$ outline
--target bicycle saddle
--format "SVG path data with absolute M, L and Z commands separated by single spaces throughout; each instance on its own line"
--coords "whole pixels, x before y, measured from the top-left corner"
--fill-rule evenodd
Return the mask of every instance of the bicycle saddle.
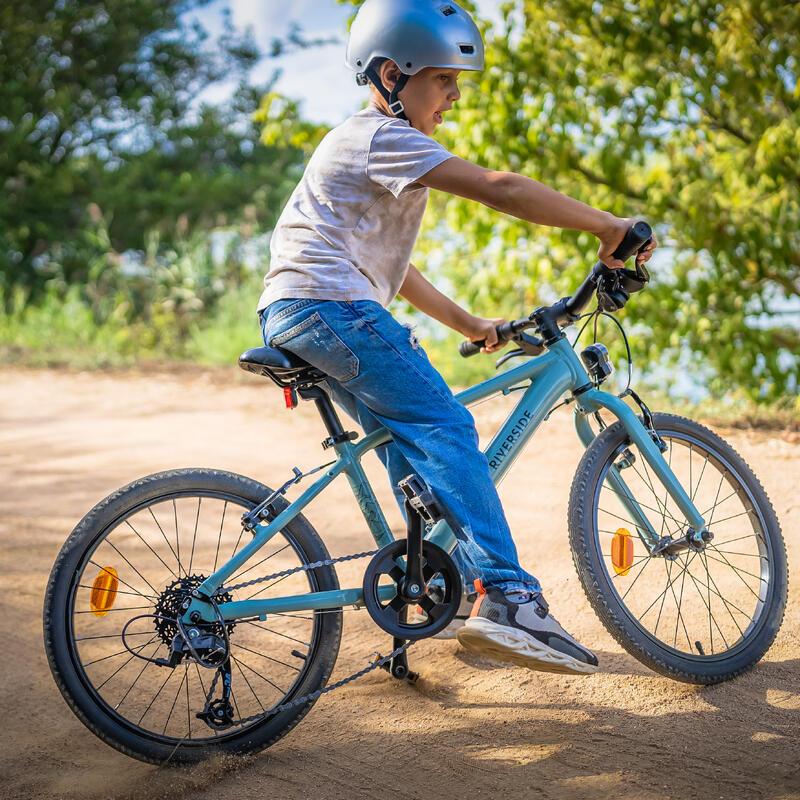
M 286 381 L 294 381 L 298 380 L 316 382 L 323 379 L 324 375 L 311 365 L 289 351 L 264 346 L 246 350 L 239 356 L 238 363 L 243 370 L 265 377 L 270 377 L 280 385 L 284 385 Z

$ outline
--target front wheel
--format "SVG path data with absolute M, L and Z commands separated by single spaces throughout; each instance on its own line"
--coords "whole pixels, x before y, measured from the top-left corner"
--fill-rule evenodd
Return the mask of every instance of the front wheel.
M 102 740 L 129 755 L 153 763 L 173 762 L 192 763 L 214 753 L 240 754 L 262 750 L 290 731 L 308 711 L 333 670 L 341 635 L 341 610 L 276 614 L 226 624 L 198 625 L 189 634 L 208 655 L 198 660 L 188 655 L 177 664 L 166 664 L 178 631 L 175 619 L 192 590 L 252 540 L 239 518 L 271 493 L 265 485 L 233 473 L 204 469 L 183 469 L 154 474 L 131 483 L 104 499 L 82 519 L 63 546 L 51 573 L 44 602 L 44 645 L 55 681 L 72 710 Z M 225 583 L 231 585 L 329 559 L 326 548 L 310 524 L 299 514 Z M 339 589 L 334 568 L 320 566 L 227 592 L 219 598 L 223 602 Z M 228 652 L 228 659 L 217 666 L 213 653 Z M 278 497 L 275 506 L 280 511 L 288 504 Z
M 760 660 L 773 642 L 782 621 L 787 595 L 786 553 L 778 520 L 767 496 L 749 466 L 722 438 L 696 422 L 674 415 L 656 413 L 653 427 L 666 445 L 663 456 L 704 519 L 713 537 L 705 546 L 652 555 L 629 502 L 608 480 L 614 469 L 659 538 L 681 539 L 690 528 L 678 508 L 619 421 L 605 429 L 587 448 L 572 483 L 569 508 L 569 531 L 574 563 L 588 599 L 609 632 L 632 655 L 657 672 L 678 680 L 701 684 L 717 683 L 740 674 Z

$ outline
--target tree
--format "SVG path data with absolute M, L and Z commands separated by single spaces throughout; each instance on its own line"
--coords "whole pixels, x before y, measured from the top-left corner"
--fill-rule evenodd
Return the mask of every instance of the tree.
M 756 398 L 771 399 L 796 392 L 800 330 L 786 309 L 800 309 L 800 87 L 797 76 L 800 47 L 800 4 L 765 0 L 646 0 L 634 4 L 599 0 L 515 0 L 502 5 L 504 23 L 496 32 L 487 28 L 487 61 L 484 73 L 462 73 L 462 97 L 436 136 L 455 153 L 490 168 L 520 172 L 591 204 L 624 216 L 641 216 L 656 224 L 662 243 L 675 247 L 674 262 L 655 274 L 652 288 L 636 296 L 623 314 L 646 333 L 635 338 L 636 354 L 652 361 L 662 356 L 710 370 L 710 386 L 717 391 L 739 385 Z M 572 291 L 589 265 L 596 246 L 588 234 L 536 228 L 465 200 L 434 194 L 422 246 L 434 257 L 462 300 L 478 310 L 518 316 L 540 302 Z
M 34 297 L 49 276 L 41 267 L 55 255 L 61 275 L 69 283 L 83 280 L 93 252 L 86 251 L 87 206 L 94 203 L 110 223 L 110 245 L 117 249 L 143 248 L 147 231 L 157 231 L 165 243 L 197 226 L 213 227 L 221 216 L 231 218 L 248 205 L 250 222 L 266 227 L 272 222 L 292 184 L 290 178 L 302 158 L 302 149 L 278 143 L 272 148 L 259 145 L 259 128 L 252 119 L 261 97 L 271 87 L 242 87 L 224 109 L 193 103 L 199 92 L 221 78 L 243 78 L 261 55 L 249 36 L 237 34 L 228 21 L 222 36 L 212 45 L 205 30 L 185 22 L 185 12 L 203 2 L 132 0 L 12 2 L 0 8 L 0 215 L 0 293 L 8 302 L 10 286 L 21 286 Z M 285 40 L 274 39 L 272 55 L 319 43 L 305 40 L 295 27 Z

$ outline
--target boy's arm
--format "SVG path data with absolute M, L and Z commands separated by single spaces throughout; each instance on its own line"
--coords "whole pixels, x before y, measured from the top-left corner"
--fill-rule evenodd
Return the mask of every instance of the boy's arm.
M 413 264 L 409 264 L 409 269 L 398 293 L 412 305 L 421 311 L 457 331 L 472 341 L 486 339 L 485 353 L 496 350 L 497 336 L 495 327 L 506 320 L 501 318 L 493 319 L 485 319 L 472 315 L 434 287 L 417 269 Z
M 537 224 L 591 232 L 601 241 L 598 258 L 612 268 L 625 266 L 621 260 L 612 258 L 612 254 L 621 241 L 634 220 L 617 217 L 610 213 L 601 211 L 556 191 L 539 182 L 515 173 L 489 170 L 454 156 L 443 162 L 418 179 L 423 185 L 475 200 L 494 209 Z M 636 258 L 639 263 L 648 260 L 657 243 L 654 237 L 650 246 Z

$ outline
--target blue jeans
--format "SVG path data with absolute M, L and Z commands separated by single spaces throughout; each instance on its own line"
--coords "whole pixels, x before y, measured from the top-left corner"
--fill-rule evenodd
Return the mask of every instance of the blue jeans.
M 261 313 L 264 344 L 288 350 L 324 372 L 328 377 L 324 384 L 334 401 L 359 423 L 367 435 L 381 426 L 390 429 L 394 441 L 375 450 L 386 467 L 395 494 L 402 509 L 402 496 L 396 482 L 416 472 L 438 499 L 459 542 L 455 556 L 468 587 L 476 577 L 505 591 L 540 591 L 538 580 L 520 568 L 516 550 L 484 454 L 480 451 L 473 416 L 456 399 L 407 327 L 400 324 L 377 301 L 277 300 Z

